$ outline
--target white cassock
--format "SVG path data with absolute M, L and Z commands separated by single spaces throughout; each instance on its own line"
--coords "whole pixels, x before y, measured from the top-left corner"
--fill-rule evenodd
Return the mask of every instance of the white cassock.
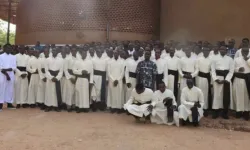
M 202 90 L 204 97 L 204 109 L 208 109 L 208 101 L 209 87 L 211 91 L 210 85 L 211 83 L 211 64 L 212 62 L 210 58 L 206 58 L 203 56 L 201 56 L 197 61 L 197 65 L 199 72 L 197 77 L 196 78 L 196 86 Z
M 212 61 L 211 68 L 212 77 L 213 81 L 214 95 L 212 108 L 215 109 L 219 109 L 223 108 L 223 90 L 224 86 L 223 84 L 219 84 L 214 81 L 218 79 L 221 80 L 227 80 L 230 84 L 230 103 L 231 109 L 234 109 L 234 106 L 232 94 L 232 85 L 231 80 L 233 76 L 234 70 L 234 62 L 232 58 L 228 56 L 226 56 L 222 57 L 221 54 L 216 60 Z M 225 78 L 216 74 L 216 70 L 225 70 L 229 71 Z
M 180 59 L 178 57 L 174 56 L 172 57 L 170 56 L 165 59 L 165 63 L 166 62 L 164 69 L 164 74 L 169 74 L 166 76 L 164 76 L 164 82 L 166 86 L 167 86 L 169 90 L 173 91 L 175 94 L 176 99 L 178 95 L 177 96 L 178 90 L 178 78 L 179 80 L 178 72 L 178 68 Z
M 179 62 L 179 66 L 178 69 L 180 77 L 180 87 L 179 94 L 181 94 L 181 90 L 188 85 L 186 83 L 186 78 L 184 78 L 184 74 L 186 73 L 190 73 L 193 79 L 194 78 L 196 77 L 198 73 L 198 69 L 197 65 L 196 60 L 191 57 L 189 57 L 189 58 L 185 56 L 181 58 Z
M 163 59 L 167 59 L 168 56 L 169 58 L 169 53 L 167 53 L 165 49 L 164 49 L 161 54 L 161 58 Z
M 66 57 L 64 61 L 64 71 L 65 79 L 62 92 L 62 99 L 63 103 L 67 104 L 68 106 L 72 106 L 70 105 L 74 104 L 74 98 L 75 84 L 72 83 L 70 79 L 72 78 L 75 79 L 75 77 L 72 73 L 74 72 L 71 72 L 73 68 L 74 64 L 77 59 L 77 58 L 72 56 L 70 57 Z
M 242 57 L 242 51 L 241 53 L 242 49 L 240 49 L 236 51 L 234 58 Z M 248 55 L 248 57 L 250 57 L 250 53 Z M 249 53 L 250 51 L 250 50 L 249 48 Z
M 126 62 L 125 66 L 126 65 L 125 73 L 126 83 L 130 83 L 131 85 L 131 87 L 129 88 L 127 87 L 125 100 L 125 104 L 127 102 L 131 95 L 132 90 L 135 88 L 137 82 L 136 77 L 136 70 L 137 66 L 140 61 L 138 58 L 138 60 L 130 59 Z
M 244 78 L 248 74 L 249 77 L 250 69 L 250 59 L 246 61 L 242 58 L 244 57 L 238 57 L 234 59 L 235 69 L 235 77 L 233 83 L 233 97 L 236 107 L 235 111 L 236 110 L 238 112 L 250 111 L 250 104 L 248 91 L 246 82 Z M 245 71 L 242 73 L 239 72 L 239 68 L 242 68 L 240 67 L 244 67 Z M 243 78 L 241 77 L 242 75 L 243 77 Z M 237 75 L 238 74 L 240 75 Z M 249 82 L 248 83 L 249 85 Z
M 40 79 L 39 80 L 38 89 L 37 98 L 36 102 L 42 104 L 44 104 L 45 100 L 45 94 L 46 82 L 43 81 L 44 78 L 46 78 L 45 68 L 47 64 L 47 60 L 44 55 L 42 56 L 41 54 L 39 59 L 40 63 L 38 71 Z
M 145 60 L 145 56 L 143 55 L 144 56 L 140 56 L 139 59 L 140 61 L 144 61 Z
M 181 49 L 179 50 L 175 49 L 175 56 L 179 58 L 185 57 L 186 56 L 185 52 Z
M 0 70 L 5 69 L 13 68 L 11 69 L 14 71 L 11 71 L 7 72 L 10 78 L 10 81 L 7 81 L 6 76 L 2 73 L 0 71 L 0 86 L 1 84 L 0 93 L 0 102 L 1 104 L 5 102 L 8 103 L 13 103 L 14 97 L 13 99 L 14 93 L 14 87 L 15 79 L 14 70 L 16 70 L 16 57 L 14 55 L 10 54 L 9 54 L 4 53 L 0 55 Z
M 106 103 L 111 105 L 107 107 L 110 107 L 114 109 L 121 109 L 124 103 L 123 96 L 122 98 L 123 86 L 123 82 L 122 80 L 124 76 L 125 64 L 124 60 L 120 58 L 119 57 L 116 61 L 114 58 L 112 58 L 109 63 L 108 66 L 108 74 L 109 80 L 108 87 L 108 100 L 109 101 Z M 115 88 L 114 83 L 115 79 L 116 80 L 118 81 L 118 84 Z
M 30 74 L 31 72 L 31 76 L 28 92 L 28 104 L 35 104 L 37 101 L 38 88 L 40 80 L 40 75 L 39 77 L 38 68 L 39 70 L 41 63 L 40 65 L 40 61 L 39 58 L 37 58 L 33 56 L 32 56 L 29 61 L 27 65 L 27 70 Z
M 197 54 L 193 52 L 192 51 L 191 56 L 193 59 L 197 59 L 204 56 L 204 55 L 201 51 L 197 56 Z
M 45 91 L 45 105 L 51 107 L 58 107 L 58 99 L 59 101 L 62 96 L 63 95 L 57 95 L 57 91 L 59 91 L 58 94 L 61 93 L 61 86 L 60 89 L 56 88 L 56 82 L 54 82 L 51 80 L 55 77 L 60 83 L 60 81 L 63 75 L 63 62 L 64 60 L 60 57 L 50 57 L 46 59 L 47 64 L 46 62 L 45 70 L 47 79 Z
M 151 121 L 152 123 L 161 124 L 166 124 L 170 125 L 177 124 L 175 125 L 179 126 L 179 116 L 177 111 L 174 111 L 173 115 L 174 114 L 173 118 L 174 118 L 173 122 L 168 123 L 167 110 L 166 106 L 164 105 L 163 100 L 166 98 L 172 98 L 173 100 L 172 104 L 177 107 L 177 103 L 176 102 L 175 97 L 172 91 L 168 89 L 166 89 L 162 94 L 162 92 L 158 90 L 154 92 L 153 100 L 152 104 L 154 107 L 151 114 Z
M 164 82 L 164 80 L 162 80 L 166 77 L 167 79 L 168 73 L 164 71 L 164 70 L 166 66 L 165 63 L 166 65 L 166 60 L 161 58 L 157 59 L 158 60 L 154 59 L 153 62 L 156 64 L 157 68 L 156 83 L 155 82 L 156 86 L 154 87 L 158 87 L 159 83 Z
M 124 109 L 128 111 L 131 114 L 138 117 L 148 116 L 150 113 L 147 109 L 148 106 L 151 105 L 153 97 L 154 94 L 152 90 L 148 88 L 145 88 L 145 91 L 143 93 L 139 94 L 136 92 L 136 89 L 133 89 L 131 93 L 131 95 L 129 99 L 125 105 L 124 103 Z
M 93 97 L 93 100 L 97 102 L 105 102 L 106 98 L 106 80 L 108 79 L 107 74 L 107 57 L 104 57 L 102 54 L 101 58 L 97 57 L 96 57 L 92 59 L 94 72 L 93 74 L 94 74 L 93 80 L 94 82 L 94 87 L 93 87 L 95 91 L 95 97 Z
M 181 97 L 181 104 L 178 109 L 179 111 L 179 118 L 185 120 L 189 119 L 190 122 L 192 122 L 192 115 L 191 108 L 194 106 L 195 102 L 199 102 L 201 106 L 202 107 L 198 108 L 199 115 L 198 120 L 200 120 L 203 116 L 203 115 L 204 97 L 202 92 L 201 89 L 197 88 L 198 87 L 193 86 L 193 88 L 189 89 L 190 88 L 186 87 L 182 90 Z
M 25 54 L 19 54 L 21 53 L 17 54 L 16 55 L 16 61 L 17 67 L 15 71 L 16 80 L 15 81 L 15 96 L 14 96 L 16 104 L 27 104 L 28 96 L 28 73 L 26 69 L 27 63 L 28 65 L 29 56 Z M 23 79 L 21 76 L 22 74 L 26 74 L 27 75 L 26 78 Z
M 106 86 L 106 99 L 107 107 L 111 107 L 111 103 L 108 98 L 109 89 L 109 85 L 107 83 Z M 108 71 L 108 67 L 112 59 L 113 58 L 108 57 L 105 59 L 107 63 L 107 70 L 106 74 L 107 78 L 107 82 L 109 80 Z
M 218 61 L 216 60 L 220 59 L 221 54 L 220 53 L 219 51 L 218 54 L 215 54 L 213 50 L 211 52 L 210 50 L 209 57 L 212 61 L 213 62 L 214 61 Z
M 90 106 L 90 93 L 89 84 L 92 83 L 93 83 L 93 65 L 91 60 L 86 58 L 87 59 L 76 60 L 74 65 L 73 68 L 73 72 L 76 76 L 77 80 L 76 79 L 75 92 L 75 103 L 76 107 L 80 108 L 89 108 Z M 84 74 L 83 76 L 82 72 L 83 70 L 87 71 L 87 74 Z M 92 94 L 92 91 L 91 92 Z

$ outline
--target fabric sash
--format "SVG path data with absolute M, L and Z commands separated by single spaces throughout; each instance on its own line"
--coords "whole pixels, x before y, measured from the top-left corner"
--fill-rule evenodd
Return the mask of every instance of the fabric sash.
M 77 78 L 85 78 L 89 80 L 90 79 L 90 75 L 88 74 L 84 74 L 80 75 L 76 75 Z
M 62 103 L 62 99 L 61 86 L 60 81 L 56 81 L 55 83 L 56 91 L 57 99 L 58 107 L 60 107 Z M 58 75 L 59 71 L 55 71 L 49 70 L 50 74 L 55 77 Z
M 72 69 L 68 69 L 68 71 L 70 75 L 74 75 L 73 72 L 73 70 Z
M 19 67 L 18 65 L 17 69 L 19 69 L 21 71 L 26 71 L 26 67 Z
M 134 78 L 136 78 L 137 74 L 133 72 L 129 72 L 129 77 Z
M 156 84 L 157 90 L 160 88 L 158 87 L 161 82 L 162 82 L 163 78 L 163 74 L 157 74 L 156 77 Z
M 94 75 L 99 76 L 103 77 L 102 78 L 101 89 L 101 100 L 104 104 L 106 100 L 106 72 L 104 71 L 94 70 Z
M 132 104 L 139 106 L 146 104 L 151 104 L 151 101 L 148 101 L 144 103 L 141 103 L 137 101 L 132 103 Z
M 230 94 L 230 83 L 228 83 L 224 82 L 223 95 L 223 105 L 224 109 L 228 110 L 230 103 L 230 97 L 231 99 Z M 225 79 L 226 77 L 229 72 L 229 70 L 216 70 L 216 75 L 219 76 L 223 76 Z
M 174 77 L 174 94 L 177 99 L 178 93 L 178 83 L 179 75 L 177 69 L 176 71 L 174 70 L 170 70 L 169 68 L 168 73 L 169 75 L 173 75 Z
M 250 100 L 250 73 L 245 74 L 243 73 L 234 73 L 234 76 L 237 78 L 244 79 L 246 84 L 247 89 L 249 98 Z
M 208 81 L 208 108 L 211 109 L 212 109 L 212 100 L 211 89 L 210 85 L 211 81 L 211 74 L 209 73 L 199 72 L 198 75 L 199 77 L 206 78 Z
M 189 72 L 183 71 L 181 72 L 185 75 L 191 75 L 193 73 Z M 193 80 L 194 85 L 196 85 L 196 82 L 194 77 Z

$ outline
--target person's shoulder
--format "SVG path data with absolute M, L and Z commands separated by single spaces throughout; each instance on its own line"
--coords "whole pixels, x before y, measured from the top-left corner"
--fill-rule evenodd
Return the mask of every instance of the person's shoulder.
M 153 94 L 154 93 L 152 89 L 146 88 L 145 87 L 145 92 L 150 93 L 148 94 Z
M 193 87 L 196 91 L 201 92 L 203 91 L 199 88 L 200 87 L 195 86 Z
M 166 94 L 167 93 L 169 93 L 173 94 L 173 91 L 169 89 L 165 89 Z

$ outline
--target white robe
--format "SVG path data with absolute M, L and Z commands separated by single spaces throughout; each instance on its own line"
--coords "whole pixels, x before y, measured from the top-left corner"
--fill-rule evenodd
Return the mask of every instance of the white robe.
M 28 104 L 35 104 L 37 101 L 38 88 L 40 79 L 40 77 L 38 73 L 34 74 L 40 67 L 41 63 L 40 65 L 40 60 L 37 58 L 32 56 L 27 65 L 27 71 L 31 73 L 31 77 L 28 91 Z
M 130 88 L 126 87 L 127 88 L 126 93 L 125 102 L 127 102 L 131 95 L 132 90 L 135 88 L 137 82 L 136 78 L 132 77 L 129 76 L 129 72 L 136 73 L 136 69 L 139 62 L 140 62 L 139 58 L 137 61 L 133 59 L 129 59 L 126 63 L 125 65 L 126 65 L 125 73 L 126 83 L 130 83 L 131 85 L 131 87 Z
M 199 115 L 198 120 L 200 120 L 203 116 L 203 115 L 204 97 L 202 91 L 198 88 L 194 86 L 192 89 L 190 89 L 187 87 L 183 88 L 181 95 L 181 104 L 178 109 L 179 111 L 179 118 L 185 120 L 189 119 L 190 122 L 192 122 L 192 115 L 191 108 L 194 106 L 195 102 L 199 102 L 201 106 L 202 107 L 198 108 Z
M 107 74 L 107 57 L 102 56 L 101 58 L 97 57 L 96 56 L 93 60 L 92 58 L 93 65 L 93 69 L 99 71 L 106 72 L 106 78 L 104 79 L 106 84 L 106 80 L 108 79 Z M 95 91 L 95 95 L 97 96 L 93 97 L 93 100 L 97 102 L 103 101 L 105 100 L 101 100 L 101 96 L 102 84 L 102 76 L 100 75 L 94 75 L 93 79 L 94 81 L 94 87 L 93 87 Z
M 185 52 L 181 49 L 179 50 L 175 49 L 175 56 L 179 58 L 185 57 L 186 56 Z
M 29 75 L 28 74 L 27 70 L 25 71 L 21 71 L 17 68 L 16 67 L 15 74 L 16 78 L 15 83 L 15 100 L 16 104 L 27 104 L 28 102 L 28 77 L 27 75 L 26 78 L 23 79 L 21 76 L 23 74 Z M 19 53 L 19 54 L 16 55 L 16 61 L 17 67 L 27 67 L 28 61 L 30 59 L 28 55 L 24 54 L 23 55 Z
M 46 73 L 44 73 L 43 74 L 42 69 L 46 70 L 45 69 L 47 65 L 47 59 L 43 56 L 39 55 L 41 56 L 39 59 L 40 63 L 38 71 L 40 79 L 39 80 L 38 89 L 37 98 L 36 102 L 42 104 L 44 104 L 45 100 L 45 94 L 46 82 L 43 81 L 44 78 L 46 78 Z
M 0 55 L 0 71 L 3 69 L 13 68 L 11 69 L 14 71 L 11 71 L 7 72 L 11 80 L 9 81 L 7 81 L 6 76 L 0 72 L 0 84 L 1 85 L 0 92 L 0 104 L 5 103 L 3 102 L 9 103 L 13 103 L 14 97 L 14 87 L 15 79 L 14 70 L 16 70 L 16 57 L 13 55 L 4 53 Z
M 193 59 L 197 59 L 204 56 L 204 54 L 202 52 L 197 55 L 197 54 L 193 52 L 192 51 L 191 56 Z
M 173 117 L 174 119 L 172 123 L 168 123 L 167 113 L 167 109 L 163 102 L 164 99 L 167 98 L 171 98 L 173 99 L 173 103 L 172 104 L 177 107 L 177 103 L 176 102 L 175 97 L 172 91 L 168 89 L 166 89 L 162 94 L 162 92 L 158 90 L 154 92 L 153 100 L 152 104 L 154 107 L 151 114 L 151 121 L 152 123 L 161 124 L 166 124 L 170 125 L 177 124 L 175 125 L 179 126 L 179 119 L 178 112 L 176 111 L 174 111 L 174 115 Z
M 240 78 L 235 77 L 233 83 L 233 97 L 236 107 L 236 109 L 234 109 L 238 112 L 243 111 L 250 111 L 250 104 L 249 97 L 247 89 L 245 80 Z M 239 68 L 244 67 L 245 71 L 243 72 L 244 74 L 249 73 L 250 73 L 250 67 L 248 63 L 250 60 L 250 59 L 247 61 L 244 60 L 243 57 L 238 57 L 234 59 L 235 68 L 235 72 L 239 72 Z
M 112 58 L 109 63 L 108 66 L 108 74 L 109 80 L 108 87 L 108 100 L 107 104 L 109 104 L 111 105 L 107 107 L 110 107 L 114 109 L 121 109 L 124 103 L 124 101 L 122 96 L 123 88 L 123 82 L 122 80 L 124 76 L 124 70 L 125 72 L 124 66 L 125 68 L 125 63 L 123 59 L 119 58 L 116 60 L 113 58 Z M 118 80 L 118 84 L 115 88 L 114 85 L 113 86 L 115 80 Z
M 170 56 L 166 58 L 166 62 L 164 70 L 166 72 L 163 74 L 168 74 L 167 76 L 164 76 L 164 82 L 165 84 L 168 88 L 169 89 L 172 91 L 174 91 L 174 84 L 175 76 L 169 74 L 168 73 L 168 69 L 171 70 L 178 71 L 179 62 L 180 60 L 179 58 L 175 56 L 171 57 Z
M 168 56 L 169 58 L 169 53 L 167 53 L 165 49 L 164 49 L 161 54 L 161 58 L 163 59 L 167 59 Z
M 70 56 L 72 57 L 67 57 L 64 62 L 64 67 L 65 81 L 63 86 L 62 95 L 62 99 L 64 100 L 61 100 L 69 106 L 73 105 L 74 103 L 75 105 L 75 99 L 74 95 L 75 89 L 75 84 L 72 84 L 71 80 L 70 80 L 71 78 L 75 79 L 75 76 L 71 74 L 70 74 L 68 70 L 71 69 L 73 72 L 73 67 L 75 63 L 75 62 L 77 59 L 76 57 Z
M 143 93 L 139 94 L 135 91 L 137 90 L 135 89 L 132 90 L 130 99 L 128 100 L 126 104 L 124 104 L 124 109 L 135 116 L 140 117 L 147 116 L 151 113 L 147 110 L 147 107 L 151 104 L 145 104 L 146 102 L 150 102 L 152 103 L 154 93 L 153 92 L 151 89 L 145 88 L 145 91 Z M 133 103 L 137 103 L 138 102 L 142 104 L 142 105 L 139 106 Z
M 241 53 L 242 49 L 240 49 L 236 51 L 234 58 L 242 57 L 242 51 Z M 250 53 L 248 55 L 248 57 L 250 57 Z M 249 53 L 250 51 L 250 50 L 249 48 Z
M 93 65 L 91 60 L 86 58 L 85 60 L 76 60 L 74 65 L 73 68 L 73 73 L 77 75 L 82 75 L 82 71 L 85 70 L 89 75 L 89 81 L 87 78 L 77 77 L 75 88 L 75 103 L 76 107 L 80 108 L 89 108 L 90 106 L 89 86 L 90 83 L 93 83 Z
M 198 76 L 196 78 L 196 86 L 202 90 L 204 97 L 204 107 L 202 108 L 207 109 L 208 109 L 208 85 L 209 87 L 211 83 L 208 83 L 208 82 L 207 78 L 202 77 Z M 211 73 L 211 64 L 212 62 L 210 58 L 206 58 L 203 56 L 201 56 L 197 61 L 197 65 L 199 72 L 206 73 Z
M 213 83 L 214 93 L 213 104 L 212 108 L 215 109 L 219 109 L 223 108 L 223 89 L 224 85 L 223 84 L 219 84 L 214 81 L 218 79 L 220 80 L 224 80 L 224 77 L 222 76 L 217 76 L 216 74 L 216 70 L 229 70 L 229 72 L 226 77 L 225 80 L 228 80 L 226 81 L 230 82 L 230 96 L 231 101 L 230 103 L 231 109 L 234 109 L 234 106 L 232 92 L 232 88 L 231 79 L 233 75 L 234 71 L 234 63 L 232 58 L 228 56 L 226 56 L 222 57 L 221 54 L 216 60 L 212 61 L 211 68 L 212 77 Z
M 58 102 L 56 92 L 56 86 L 54 81 L 53 83 L 52 79 L 55 77 L 50 74 L 49 70 L 55 71 L 59 71 L 58 75 L 55 78 L 60 81 L 63 75 L 63 59 L 60 57 L 50 57 L 46 59 L 47 62 L 45 68 L 46 75 L 47 79 L 45 91 L 45 105 L 51 107 L 51 106 L 56 107 L 58 107 Z

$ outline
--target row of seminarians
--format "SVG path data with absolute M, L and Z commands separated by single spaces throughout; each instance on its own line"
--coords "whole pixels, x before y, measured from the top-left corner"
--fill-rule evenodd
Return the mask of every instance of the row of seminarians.
M 41 107 L 46 106 L 46 111 L 50 111 L 53 107 L 57 109 L 58 105 L 65 104 L 68 106 L 75 104 L 78 109 L 77 112 L 85 111 L 89 108 L 91 103 L 99 102 L 97 106 L 101 109 L 104 107 L 106 94 L 105 90 L 106 88 L 105 79 L 108 78 L 108 96 L 106 104 L 114 111 L 120 111 L 131 93 L 137 82 L 135 77 L 137 64 L 141 61 L 135 53 L 134 58 L 129 58 L 125 60 L 119 57 L 119 53 L 115 50 L 113 58 L 106 57 L 97 49 L 96 56 L 91 59 L 85 50 L 81 52 L 82 59 L 77 58 L 76 49 L 72 48 L 70 54 L 65 57 L 59 55 L 57 51 L 53 50 L 52 55 L 54 56 L 49 57 L 48 52 L 45 51 L 45 57 L 38 58 L 38 54 L 30 59 L 21 51 L 16 57 L 16 63 L 17 67 L 16 71 L 15 90 L 15 101 L 18 108 L 22 104 L 25 108 L 27 104 L 34 106 L 37 102 Z M 214 110 L 213 118 L 218 118 L 218 109 L 224 109 L 223 114 L 223 118 L 228 119 L 227 113 L 230 105 L 237 113 L 238 118 L 244 112 L 244 118 L 248 119 L 249 107 L 248 88 L 247 86 L 249 69 L 247 56 L 249 51 L 246 47 L 239 51 L 241 57 L 237 58 L 233 61 L 230 57 L 226 56 L 226 48 L 222 46 L 219 51 L 216 49 L 210 52 L 210 56 L 208 58 L 209 49 L 204 48 L 202 53 L 196 56 L 191 53 L 191 48 L 185 47 L 184 51 L 171 49 L 168 57 L 160 58 L 161 50 L 155 50 L 155 63 L 157 67 L 157 74 L 163 74 L 162 79 L 171 91 L 172 90 L 177 98 L 179 97 L 177 93 L 186 87 L 186 79 L 191 79 L 195 78 L 196 85 L 204 92 L 204 110 L 209 109 L 209 104 Z M 211 93 L 210 83 L 214 84 L 214 97 L 212 102 L 211 98 Z M 27 78 L 28 72 L 32 74 L 29 86 Z M 176 54 L 180 54 L 186 52 L 184 57 L 178 58 Z M 126 85 L 121 82 L 125 73 Z M 231 80 L 235 74 L 233 88 L 231 85 Z M 178 83 L 181 83 L 178 90 Z M 106 73 L 107 70 L 107 77 L 105 77 Z

